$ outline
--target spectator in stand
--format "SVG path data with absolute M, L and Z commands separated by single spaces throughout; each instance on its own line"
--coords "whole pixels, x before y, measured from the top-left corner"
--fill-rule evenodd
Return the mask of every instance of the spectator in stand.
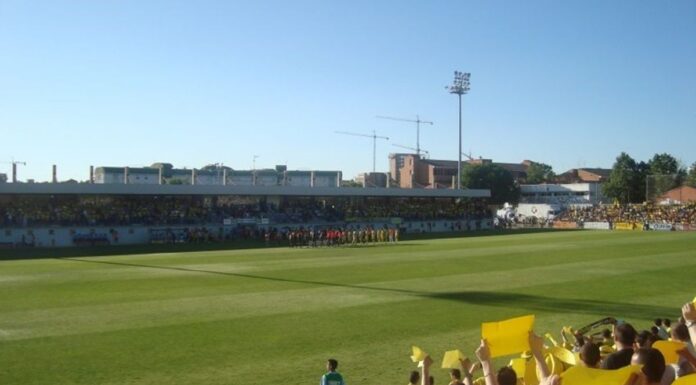
M 665 373 L 665 361 L 663 355 L 657 349 L 649 348 L 639 348 L 632 356 L 631 364 L 636 365 L 642 365 L 641 373 L 645 378 L 644 385 L 661 385 L 663 380 L 663 376 Z M 672 382 L 668 380 L 667 384 Z
M 602 342 L 600 348 L 600 352 L 603 356 L 610 354 L 614 352 L 614 342 L 611 330 L 605 328 L 602 333 Z
M 659 339 L 655 333 L 651 331 L 644 330 L 636 335 L 636 339 L 634 345 L 634 349 L 643 348 L 650 348 L 655 342 L 659 340 Z
M 579 354 L 581 361 L 583 365 L 589 368 L 599 368 L 601 357 L 599 346 L 591 342 L 586 342 L 581 348 Z
M 607 356 L 602 365 L 602 369 L 618 369 L 630 365 L 633 354 L 633 345 L 635 341 L 637 333 L 633 326 L 626 323 L 615 325 L 613 333 L 617 351 Z
M 665 340 L 669 339 L 669 335 L 666 329 L 663 325 L 663 320 L 659 318 L 656 318 L 654 322 L 654 327 L 658 328 L 657 329 L 657 335 L 661 340 Z
M 409 382 L 408 385 L 420 385 L 420 373 L 417 371 L 412 371 L 409 378 Z
M 694 373 L 695 371 L 694 367 L 690 363 L 691 361 L 696 360 L 696 349 L 690 338 L 688 328 L 685 324 L 677 324 L 672 330 L 671 336 L 673 341 L 683 342 L 685 345 L 685 352 L 681 354 L 677 364 L 671 364 L 675 372 L 675 377 L 677 378 Z M 690 355 L 693 360 L 688 360 Z
M 463 385 L 461 371 L 458 369 L 451 369 L 450 372 L 450 380 L 449 385 Z

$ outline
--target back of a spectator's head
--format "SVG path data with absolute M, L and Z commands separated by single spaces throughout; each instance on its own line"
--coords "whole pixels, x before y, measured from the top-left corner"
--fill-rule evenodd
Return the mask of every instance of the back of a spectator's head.
M 461 380 L 461 373 L 459 369 L 451 369 L 450 372 L 451 377 L 454 379 Z
M 637 365 L 642 365 L 642 372 L 650 383 L 659 383 L 662 379 L 665 369 L 665 361 L 661 352 L 653 348 L 640 348 L 633 355 L 631 363 Z
M 574 333 L 575 343 L 576 346 L 581 347 L 583 346 L 586 340 L 583 334 L 578 333 Z
M 330 371 L 334 371 L 336 370 L 338 366 L 338 361 L 335 359 L 331 358 L 327 360 L 327 366 Z
M 510 367 L 504 366 L 498 371 L 497 376 L 498 385 L 517 385 L 517 375 L 515 371 Z
M 616 342 L 621 344 L 625 347 L 632 346 L 636 338 L 637 333 L 631 324 L 625 323 L 616 326 L 614 330 L 614 338 Z
M 690 337 L 689 333 L 688 328 L 685 324 L 681 323 L 674 326 L 676 327 L 671 328 L 671 335 L 673 339 L 678 340 L 684 342 L 690 342 Z
M 638 348 L 648 348 L 652 347 L 653 343 L 660 339 L 653 333 L 650 331 L 644 330 L 638 333 L 636 337 L 635 342 Z
M 671 327 L 671 320 L 666 318 L 663 321 L 663 325 L 668 328 Z
M 653 335 L 658 336 L 659 334 L 659 330 L 657 326 L 652 326 L 650 330 L 650 331 Z
M 410 373 L 409 382 L 411 384 L 418 384 L 418 383 L 420 379 L 420 373 L 417 371 L 413 371 Z
M 591 342 L 586 342 L 582 347 L 579 352 L 581 360 L 587 367 L 592 368 L 597 368 L 601 360 L 601 356 L 599 346 Z
M 608 329 L 604 329 L 602 333 L 603 338 L 608 339 L 610 339 L 612 336 L 612 334 L 610 330 Z
M 658 326 L 662 326 L 662 319 L 658 318 L 657 317 L 654 321 L 654 325 L 660 327 Z

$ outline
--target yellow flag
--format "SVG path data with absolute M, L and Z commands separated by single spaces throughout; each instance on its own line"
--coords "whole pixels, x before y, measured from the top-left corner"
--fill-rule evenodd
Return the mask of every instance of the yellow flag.
M 515 358 L 510 361 L 509 366 L 515 371 L 517 378 L 524 378 L 526 372 L 527 364 L 527 360 L 524 358 Z
M 524 385 L 539 385 L 539 380 L 537 374 L 537 367 L 535 359 L 528 360 L 524 376 Z
M 426 353 L 420 348 L 416 346 L 412 346 L 412 351 L 411 360 L 414 362 L 419 362 L 424 360 L 428 355 L 427 353 Z
M 487 340 L 490 350 L 492 358 L 523 352 L 530 349 L 529 344 L 529 333 L 533 328 L 535 318 L 533 314 L 526 316 L 520 317 L 497 322 L 491 322 L 483 323 L 481 328 L 482 334 L 482 338 Z
M 690 374 L 692 375 L 687 375 L 679 378 L 672 383 L 672 385 L 696 385 L 696 374 Z
M 665 364 L 674 364 L 678 362 L 679 358 L 677 351 L 685 348 L 685 344 L 681 342 L 675 341 L 656 341 L 652 347 L 660 351 L 665 359 Z
M 458 350 L 453 350 L 445 352 L 442 363 L 442 368 L 453 369 L 459 369 L 461 366 L 460 359 L 464 360 L 466 358 L 461 351 L 457 349 Z
M 561 374 L 562 384 L 565 385 L 627 385 L 632 378 L 632 374 L 640 372 L 640 366 L 629 366 L 616 370 L 608 370 L 589 368 L 582 366 L 574 366 Z
M 573 365 L 577 365 L 576 356 L 570 351 L 561 347 L 555 346 L 548 349 L 547 352 L 557 358 L 565 364 L 575 366 Z

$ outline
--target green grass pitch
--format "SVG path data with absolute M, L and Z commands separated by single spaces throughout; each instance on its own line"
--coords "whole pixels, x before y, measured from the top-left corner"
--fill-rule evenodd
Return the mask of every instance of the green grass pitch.
M 533 313 L 537 315 L 536 331 L 557 333 L 564 324 L 578 326 L 609 315 L 631 322 L 640 329 L 647 328 L 655 317 L 677 319 L 681 305 L 696 296 L 696 233 L 570 231 L 405 241 L 400 244 L 351 248 L 297 249 L 285 248 L 52 258 L 48 251 L 45 258 L 0 261 L 0 384 L 317 384 L 328 357 L 336 357 L 348 384 L 406 384 L 408 372 L 414 368 L 408 357 L 411 343 L 433 354 L 438 367 L 443 351 L 459 348 L 471 355 L 478 342 L 481 322 Z M 446 383 L 446 370 L 435 368 L 436 383 Z

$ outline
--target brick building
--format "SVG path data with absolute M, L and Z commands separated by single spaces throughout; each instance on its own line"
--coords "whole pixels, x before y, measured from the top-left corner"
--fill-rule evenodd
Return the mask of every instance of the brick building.
M 398 153 L 389 155 L 390 173 L 393 185 L 403 188 L 451 188 L 456 185 L 457 161 L 427 159 L 415 154 Z M 489 159 L 473 159 L 471 160 L 463 161 L 463 166 L 466 164 L 496 164 L 509 171 L 515 180 L 520 181 L 525 179 L 527 175 L 527 169 L 532 162 L 528 160 L 519 163 L 502 163 L 494 162 Z

